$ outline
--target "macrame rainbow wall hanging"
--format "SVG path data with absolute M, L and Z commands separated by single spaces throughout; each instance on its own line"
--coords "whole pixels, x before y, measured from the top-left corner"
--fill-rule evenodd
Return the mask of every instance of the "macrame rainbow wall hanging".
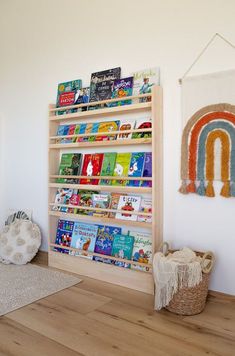
M 215 141 L 219 139 L 221 148 L 220 152 L 221 168 L 220 179 L 223 183 L 222 189 L 220 194 L 224 197 L 235 197 L 235 106 L 228 104 L 216 104 L 204 107 L 198 111 L 190 118 L 185 127 L 183 132 L 181 150 L 181 174 L 182 184 L 179 190 L 182 194 L 195 193 L 201 196 L 214 197 L 215 195 L 213 184 L 215 177 Z

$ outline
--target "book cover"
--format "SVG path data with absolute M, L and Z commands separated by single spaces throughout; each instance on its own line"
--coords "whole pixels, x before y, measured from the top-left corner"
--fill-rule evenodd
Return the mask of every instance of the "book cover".
M 116 213 L 116 219 L 126 220 L 133 221 L 137 221 L 137 215 L 127 213 L 130 212 L 139 212 L 141 201 L 141 197 L 137 196 L 127 196 L 121 195 L 119 199 L 118 207 L 117 210 L 120 210 L 124 212 L 122 213 Z
M 65 153 L 61 155 L 61 160 L 59 168 L 59 175 L 79 175 L 81 167 L 81 164 L 82 154 L 78 153 Z M 65 178 L 57 178 L 57 182 L 60 183 L 77 183 L 77 179 Z
M 138 120 L 137 118 L 135 125 L 135 129 L 141 130 L 142 129 L 151 129 L 152 127 L 152 125 L 151 118 L 139 118 Z M 152 135 L 151 131 L 145 131 L 143 132 L 139 131 L 141 132 L 136 132 L 132 134 L 132 139 L 145 138 L 151 138 L 152 136 Z
M 85 134 L 97 133 L 98 131 L 98 130 L 100 123 L 87 123 L 85 128 L 84 133 Z M 81 138 L 80 142 L 92 142 L 96 140 L 96 136 L 86 136 L 88 137 L 83 136 L 85 137 Z
M 110 209 L 113 210 L 117 210 L 120 197 L 124 195 L 120 193 L 112 193 L 111 196 Z M 110 218 L 114 218 L 116 217 L 116 213 L 114 212 L 110 212 L 109 215 Z
M 110 194 L 93 194 L 92 197 L 92 204 L 93 208 L 109 209 L 110 203 Z M 109 213 L 110 212 L 105 211 L 101 211 L 97 210 L 98 211 L 93 211 L 93 216 L 100 217 L 108 217 Z
M 152 214 L 152 199 L 148 198 L 142 198 L 140 208 L 140 212 Z M 151 223 L 152 221 L 152 216 L 150 215 L 138 215 L 137 221 L 142 222 Z
M 70 124 L 72 125 L 63 125 L 65 126 L 64 129 L 64 135 L 73 135 L 75 130 L 76 125 L 74 124 Z M 65 137 L 66 138 L 61 139 L 61 143 L 69 143 L 73 142 L 73 138 L 69 138 Z
M 134 243 L 132 256 L 132 260 L 141 263 L 151 264 L 152 262 L 152 241 L 151 234 L 147 233 L 133 231 L 129 231 L 129 235 L 134 237 Z M 131 265 L 131 269 L 135 269 L 143 271 L 149 271 L 149 267 L 140 266 L 136 265 Z
M 121 74 L 121 67 L 116 67 L 118 68 L 114 68 L 98 72 L 93 73 L 91 74 L 90 89 L 90 100 L 88 101 L 93 102 L 103 100 L 110 99 L 112 94 L 112 89 L 113 83 L 115 79 L 119 79 Z M 101 106 L 98 105 L 94 106 L 88 108 L 91 110 L 99 107 Z
M 113 176 L 120 177 L 124 176 L 128 176 L 128 171 L 130 163 L 131 157 L 131 153 L 117 153 L 115 167 Z M 126 185 L 127 180 L 113 180 L 112 183 L 112 185 Z
M 57 97 L 56 107 L 61 107 L 73 105 L 75 104 L 75 98 L 78 91 L 82 86 L 82 82 L 79 78 L 79 80 L 75 80 L 62 83 L 61 82 L 58 86 Z M 60 111 L 56 114 L 61 115 L 76 112 L 77 109 L 71 109 L 67 110 Z
M 55 244 L 67 247 L 70 247 L 71 245 L 71 241 L 74 224 L 74 222 L 72 221 L 65 220 L 59 219 L 58 221 L 56 237 L 55 242 Z M 69 250 L 54 247 L 54 250 L 59 252 L 68 254 L 69 252 Z
M 116 79 L 113 84 L 112 95 L 112 99 L 120 98 L 121 99 L 132 95 L 133 87 L 133 77 L 128 77 L 126 78 L 120 79 Z M 115 106 L 127 105 L 132 103 L 132 101 L 130 100 L 122 100 L 112 103 L 111 102 L 108 106 L 114 107 Z
M 115 235 L 114 235 L 112 251 L 112 256 L 129 260 L 131 260 L 134 242 L 134 237 L 128 235 L 119 234 Z M 122 267 L 128 268 L 131 266 L 128 263 L 119 261 L 115 261 L 115 265 Z
M 93 194 L 98 193 L 95 191 L 90 191 L 86 190 L 84 191 L 79 191 L 78 195 L 79 197 L 79 206 L 82 207 L 93 207 L 93 203 L 92 198 Z M 77 212 L 78 214 L 83 215 L 87 215 L 91 216 L 93 215 L 93 211 L 92 210 L 80 209 L 78 207 Z
M 99 153 L 95 154 L 85 154 L 83 164 L 82 171 L 81 175 L 89 177 L 90 176 L 99 176 L 101 171 L 102 163 L 104 154 L 102 153 Z M 87 184 L 98 185 L 99 183 L 99 179 L 95 179 L 84 178 L 80 179 L 80 184 Z
M 88 253 L 90 252 L 94 252 L 96 238 L 98 230 L 98 226 L 96 225 L 89 224 L 77 222 L 75 222 L 74 225 L 71 242 L 71 247 L 76 248 L 83 251 L 70 251 L 69 253 L 72 255 L 79 256 L 87 258 L 92 259 L 93 256 Z
M 89 102 L 90 88 L 88 87 L 83 87 L 85 88 L 80 88 L 77 92 L 75 96 L 75 100 L 74 104 L 78 105 L 81 104 L 85 104 Z M 79 112 L 84 111 L 87 111 L 88 106 L 83 106 L 85 107 L 77 108 L 78 113 Z
M 153 68 L 146 69 L 144 70 L 140 70 L 133 73 L 132 74 L 134 78 L 133 87 L 133 95 L 138 95 L 142 94 L 151 93 L 151 89 L 153 85 L 160 85 L 160 69 L 159 67 L 155 67 Z M 140 98 L 138 102 L 142 102 L 151 101 L 151 97 L 144 97 L 146 98 Z
M 119 129 L 120 120 L 116 120 L 114 121 L 102 122 L 99 124 L 98 131 L 96 132 L 100 133 L 105 132 L 103 133 L 108 132 L 112 133 L 112 131 L 118 131 Z M 117 134 L 112 134 L 108 135 L 102 135 L 96 136 L 96 141 L 105 141 L 114 140 L 117 138 Z
M 62 124 L 64 125 L 59 125 L 58 128 L 57 132 L 57 136 L 64 136 L 68 135 L 69 131 L 69 125 L 66 125 Z M 67 143 L 69 139 L 65 137 L 63 138 L 58 138 L 56 141 L 56 143 Z
M 73 193 L 73 189 L 63 188 L 59 189 L 58 188 L 55 199 L 55 204 L 52 208 L 53 212 L 54 211 L 68 212 L 68 209 L 69 208 L 56 205 L 57 204 L 62 204 L 69 205 L 70 203 L 70 199 Z
M 85 134 L 87 125 L 86 123 L 81 123 L 79 127 L 79 135 L 81 134 Z M 76 142 L 83 142 L 84 137 L 78 137 Z
M 131 119 L 128 119 L 124 118 L 120 120 L 119 131 L 123 131 L 130 130 L 134 129 L 135 125 L 135 120 Z M 118 135 L 118 139 L 121 140 L 122 140 L 126 139 L 131 138 L 132 134 L 133 133 L 121 133 Z
M 130 177 L 142 177 L 143 170 L 144 164 L 145 153 L 143 152 L 135 152 L 133 153 L 132 153 L 128 175 Z M 128 187 L 129 186 L 140 186 L 140 181 L 138 180 L 131 180 L 127 182 Z
M 78 135 L 80 132 L 80 124 L 76 124 L 75 127 L 74 131 L 74 135 Z M 74 137 L 73 140 L 73 142 L 79 142 L 78 139 L 78 137 Z
M 74 208 L 68 208 L 67 212 L 70 213 L 76 214 L 78 209 L 76 208 L 79 204 L 79 198 L 80 198 L 78 194 L 78 190 L 76 189 L 74 189 L 70 198 L 69 205 L 73 205 L 76 207 Z
M 98 231 L 97 237 L 95 245 L 95 249 L 94 252 L 101 254 L 110 256 L 112 255 L 112 251 L 114 236 L 118 234 L 121 234 L 121 228 L 117 227 L 100 225 Z
M 113 176 L 116 160 L 117 153 L 115 152 L 105 152 L 104 155 L 101 172 L 100 176 Z M 112 180 L 102 179 L 100 181 L 100 185 L 110 185 L 112 184 Z
M 150 152 L 146 152 L 145 155 L 144 166 L 143 173 L 143 177 L 152 177 L 152 153 Z M 152 187 L 152 182 L 150 181 L 142 181 L 141 186 L 146 187 Z

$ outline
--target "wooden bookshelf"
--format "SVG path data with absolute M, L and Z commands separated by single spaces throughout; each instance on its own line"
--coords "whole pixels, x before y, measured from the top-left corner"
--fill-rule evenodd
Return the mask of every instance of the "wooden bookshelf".
M 60 253 L 54 249 L 63 247 L 55 245 L 55 240 L 58 220 L 63 219 L 122 227 L 127 229 L 151 231 L 153 254 L 158 250 L 162 240 L 163 201 L 162 170 L 162 89 L 158 86 L 154 86 L 151 94 L 145 94 L 121 99 L 128 100 L 133 99 L 133 103 L 122 106 L 103 108 L 60 115 L 55 114 L 67 109 L 87 107 L 99 104 L 106 104 L 121 100 L 115 99 L 94 103 L 90 103 L 58 108 L 50 104 L 49 111 L 49 182 L 48 186 L 49 208 L 49 266 L 79 274 L 152 294 L 153 290 L 152 265 L 143 264 L 89 252 L 89 255 L 101 257 L 136 265 L 148 267 L 149 271 L 145 272 L 133 269 L 119 267 L 111 264 L 101 263 L 81 257 Z M 100 152 L 105 152 L 106 148 L 116 147 L 118 152 L 119 147 L 135 146 L 135 151 L 145 151 L 145 144 L 152 153 L 152 178 L 140 177 L 139 181 L 152 181 L 152 187 L 136 187 L 109 185 L 90 185 L 57 182 L 58 178 L 80 179 L 88 177 L 78 176 L 58 176 L 61 151 L 66 152 L 66 150 L 85 153 L 87 147 L 96 149 Z M 125 194 L 141 195 L 146 194 L 152 196 L 152 223 L 124 220 L 99 216 L 93 216 L 56 211 L 56 207 L 76 208 L 72 205 L 54 204 L 56 190 L 60 188 L 68 188 L 82 190 L 94 190 L 100 192 L 117 192 Z M 132 114 L 136 115 L 150 113 L 152 120 L 152 128 L 140 130 L 153 133 L 151 138 L 126 139 L 105 141 L 58 143 L 61 139 L 70 139 L 104 135 L 106 133 L 98 133 L 62 136 L 56 136 L 58 125 L 64 123 L 86 122 L 86 119 L 100 121 L 115 117 Z M 117 212 L 111 209 L 106 209 L 75 207 L 81 210 Z M 137 129 L 123 131 L 107 132 L 107 135 L 139 132 Z M 92 176 L 88 179 L 96 179 L 117 180 L 117 177 Z M 145 102 L 138 102 L 138 98 L 151 97 L 151 101 Z M 124 177 L 118 177 L 118 180 L 136 180 L 136 178 Z M 75 252 L 82 252 L 76 249 L 64 247 L 64 249 Z M 133 215 L 144 215 L 146 214 L 133 212 Z

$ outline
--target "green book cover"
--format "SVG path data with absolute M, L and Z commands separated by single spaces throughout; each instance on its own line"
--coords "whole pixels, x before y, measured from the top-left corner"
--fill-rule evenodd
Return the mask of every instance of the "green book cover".
M 117 153 L 116 162 L 113 176 L 121 177 L 124 176 L 128 176 L 128 172 L 131 158 L 131 153 Z M 127 182 L 128 181 L 120 180 L 113 180 L 112 183 L 112 185 L 121 185 L 125 186 Z
M 72 175 L 74 176 L 79 175 L 81 167 L 81 161 L 82 155 L 79 153 L 70 153 L 68 154 L 62 154 L 59 169 L 59 175 Z M 77 179 L 65 178 L 58 178 L 57 181 L 59 183 L 77 183 Z
M 114 171 L 115 167 L 117 153 L 113 152 L 108 152 L 104 154 L 104 155 L 102 167 L 101 174 L 99 175 L 104 176 L 113 176 Z M 102 179 L 100 182 L 101 185 L 110 185 L 112 184 L 112 180 Z
M 112 251 L 112 256 L 121 258 L 131 260 L 132 256 L 133 247 L 134 243 L 134 237 L 127 235 L 117 235 L 119 234 L 115 235 L 114 236 Z M 117 265 L 123 267 L 130 267 L 130 265 L 124 262 L 119 261 L 115 261 L 115 265 Z

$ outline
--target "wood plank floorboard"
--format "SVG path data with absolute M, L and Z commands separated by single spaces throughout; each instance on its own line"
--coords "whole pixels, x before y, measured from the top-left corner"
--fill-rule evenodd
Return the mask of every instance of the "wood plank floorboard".
M 106 356 L 118 355 L 183 356 L 196 356 L 205 355 L 235 356 L 235 301 L 222 295 L 218 298 L 213 295 L 209 297 L 205 311 L 199 315 L 190 317 L 177 316 L 164 310 L 158 313 L 153 310 L 153 296 L 81 276 L 82 282 L 77 285 L 10 313 L 0 319 L 0 355 L 18 356 L 29 355 L 67 355 Z

